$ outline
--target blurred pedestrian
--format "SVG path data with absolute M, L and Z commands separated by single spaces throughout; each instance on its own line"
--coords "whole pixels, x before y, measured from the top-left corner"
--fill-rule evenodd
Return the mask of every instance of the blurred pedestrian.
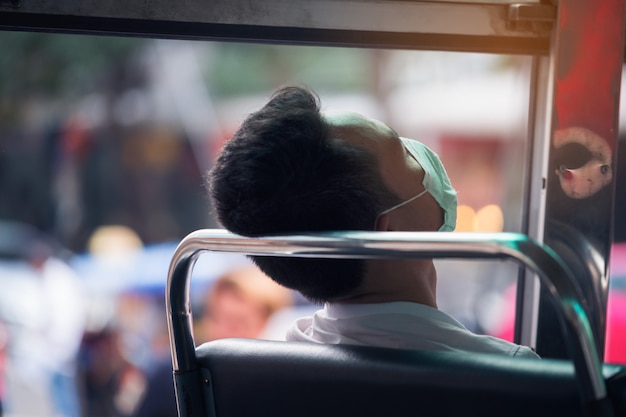
M 53 254 L 53 250 L 47 243 L 35 241 L 29 245 L 26 262 L 15 266 L 3 284 L 4 290 L 0 299 L 2 315 L 7 327 L 6 370 L 6 396 L 3 401 L 6 412 L 12 415 L 24 415 L 76 417 L 80 416 L 76 380 L 76 359 L 85 322 L 85 313 L 81 281 L 71 267 Z
M 253 265 L 233 270 L 223 275 L 212 285 L 204 298 L 200 313 L 200 318 L 194 321 L 195 340 L 197 344 L 223 338 L 239 337 L 244 338 L 263 338 L 266 325 L 273 314 L 292 305 L 293 299 L 291 291 L 275 283 Z M 164 362 L 157 365 L 149 378 L 147 389 L 134 417 L 177 417 L 171 362 L 168 357 Z

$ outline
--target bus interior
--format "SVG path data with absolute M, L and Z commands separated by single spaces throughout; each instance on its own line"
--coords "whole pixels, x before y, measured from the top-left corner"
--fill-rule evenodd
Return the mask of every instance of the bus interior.
M 427 1 L 379 0 L 189 0 L 176 5 L 163 1 L 0 0 L 0 416 L 118 417 L 411 415 L 539 415 L 626 416 L 626 169 L 626 116 L 620 93 L 624 70 L 624 0 Z M 216 220 L 205 189 L 205 174 L 245 116 L 262 105 L 276 88 L 301 83 L 317 91 L 325 109 L 349 109 L 386 122 L 402 135 L 420 140 L 438 152 L 459 195 L 455 233 L 390 233 L 344 232 L 246 239 L 223 231 Z M 437 266 L 439 307 L 474 331 L 529 346 L 543 358 L 541 362 L 361 347 L 299 344 L 281 341 L 286 321 L 317 308 L 295 293 L 264 337 L 212 340 L 200 329 L 207 295 L 220 276 L 248 263 L 247 255 L 345 258 L 434 257 Z M 167 392 L 154 400 L 155 414 L 140 414 L 152 373 L 164 363 Z

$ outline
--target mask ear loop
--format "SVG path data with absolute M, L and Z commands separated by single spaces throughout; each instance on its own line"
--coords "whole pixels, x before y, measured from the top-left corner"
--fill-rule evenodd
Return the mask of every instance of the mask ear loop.
M 381 216 L 382 216 L 407 204 L 408 204 L 424 195 L 429 191 L 425 189 L 426 190 L 424 190 L 418 194 L 396 205 L 392 206 L 392 207 L 381 212 L 377 217 L 375 221 L 374 228 L 374 230 L 378 230 L 378 222 Z

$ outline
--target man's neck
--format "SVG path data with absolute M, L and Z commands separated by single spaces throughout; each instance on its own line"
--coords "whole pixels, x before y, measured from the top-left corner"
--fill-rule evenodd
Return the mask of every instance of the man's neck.
M 437 308 L 436 297 L 436 271 L 431 260 L 368 260 L 367 269 L 363 285 L 350 296 L 337 302 L 342 303 L 376 303 L 400 301 L 414 302 Z

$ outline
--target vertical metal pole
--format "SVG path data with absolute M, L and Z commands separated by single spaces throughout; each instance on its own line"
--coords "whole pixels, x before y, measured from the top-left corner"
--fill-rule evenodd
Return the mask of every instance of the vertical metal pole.
M 549 116 L 553 101 L 554 84 L 553 69 L 555 64 L 552 56 L 546 57 L 533 57 L 529 119 L 529 129 L 528 166 L 529 178 L 526 187 L 526 205 L 524 209 L 525 219 L 523 232 L 539 242 L 543 242 L 545 223 L 546 195 L 546 187 L 550 146 L 551 120 Z M 519 283 L 518 289 L 515 338 L 517 342 L 536 349 L 536 344 L 540 291 L 540 282 L 537 275 L 525 268 L 521 270 L 522 278 Z
M 544 241 L 563 257 L 577 273 L 577 281 L 585 295 L 584 306 L 589 316 L 598 351 L 603 353 L 608 285 L 607 269 L 612 238 L 612 208 L 614 189 L 614 167 L 618 129 L 618 112 L 624 41 L 624 0 L 563 0 L 559 2 L 552 46 L 554 97 L 547 178 Z M 537 337 L 537 350 L 543 357 L 566 357 L 565 347 L 562 341 L 554 338 L 556 322 L 554 310 L 543 293 L 540 298 Z

